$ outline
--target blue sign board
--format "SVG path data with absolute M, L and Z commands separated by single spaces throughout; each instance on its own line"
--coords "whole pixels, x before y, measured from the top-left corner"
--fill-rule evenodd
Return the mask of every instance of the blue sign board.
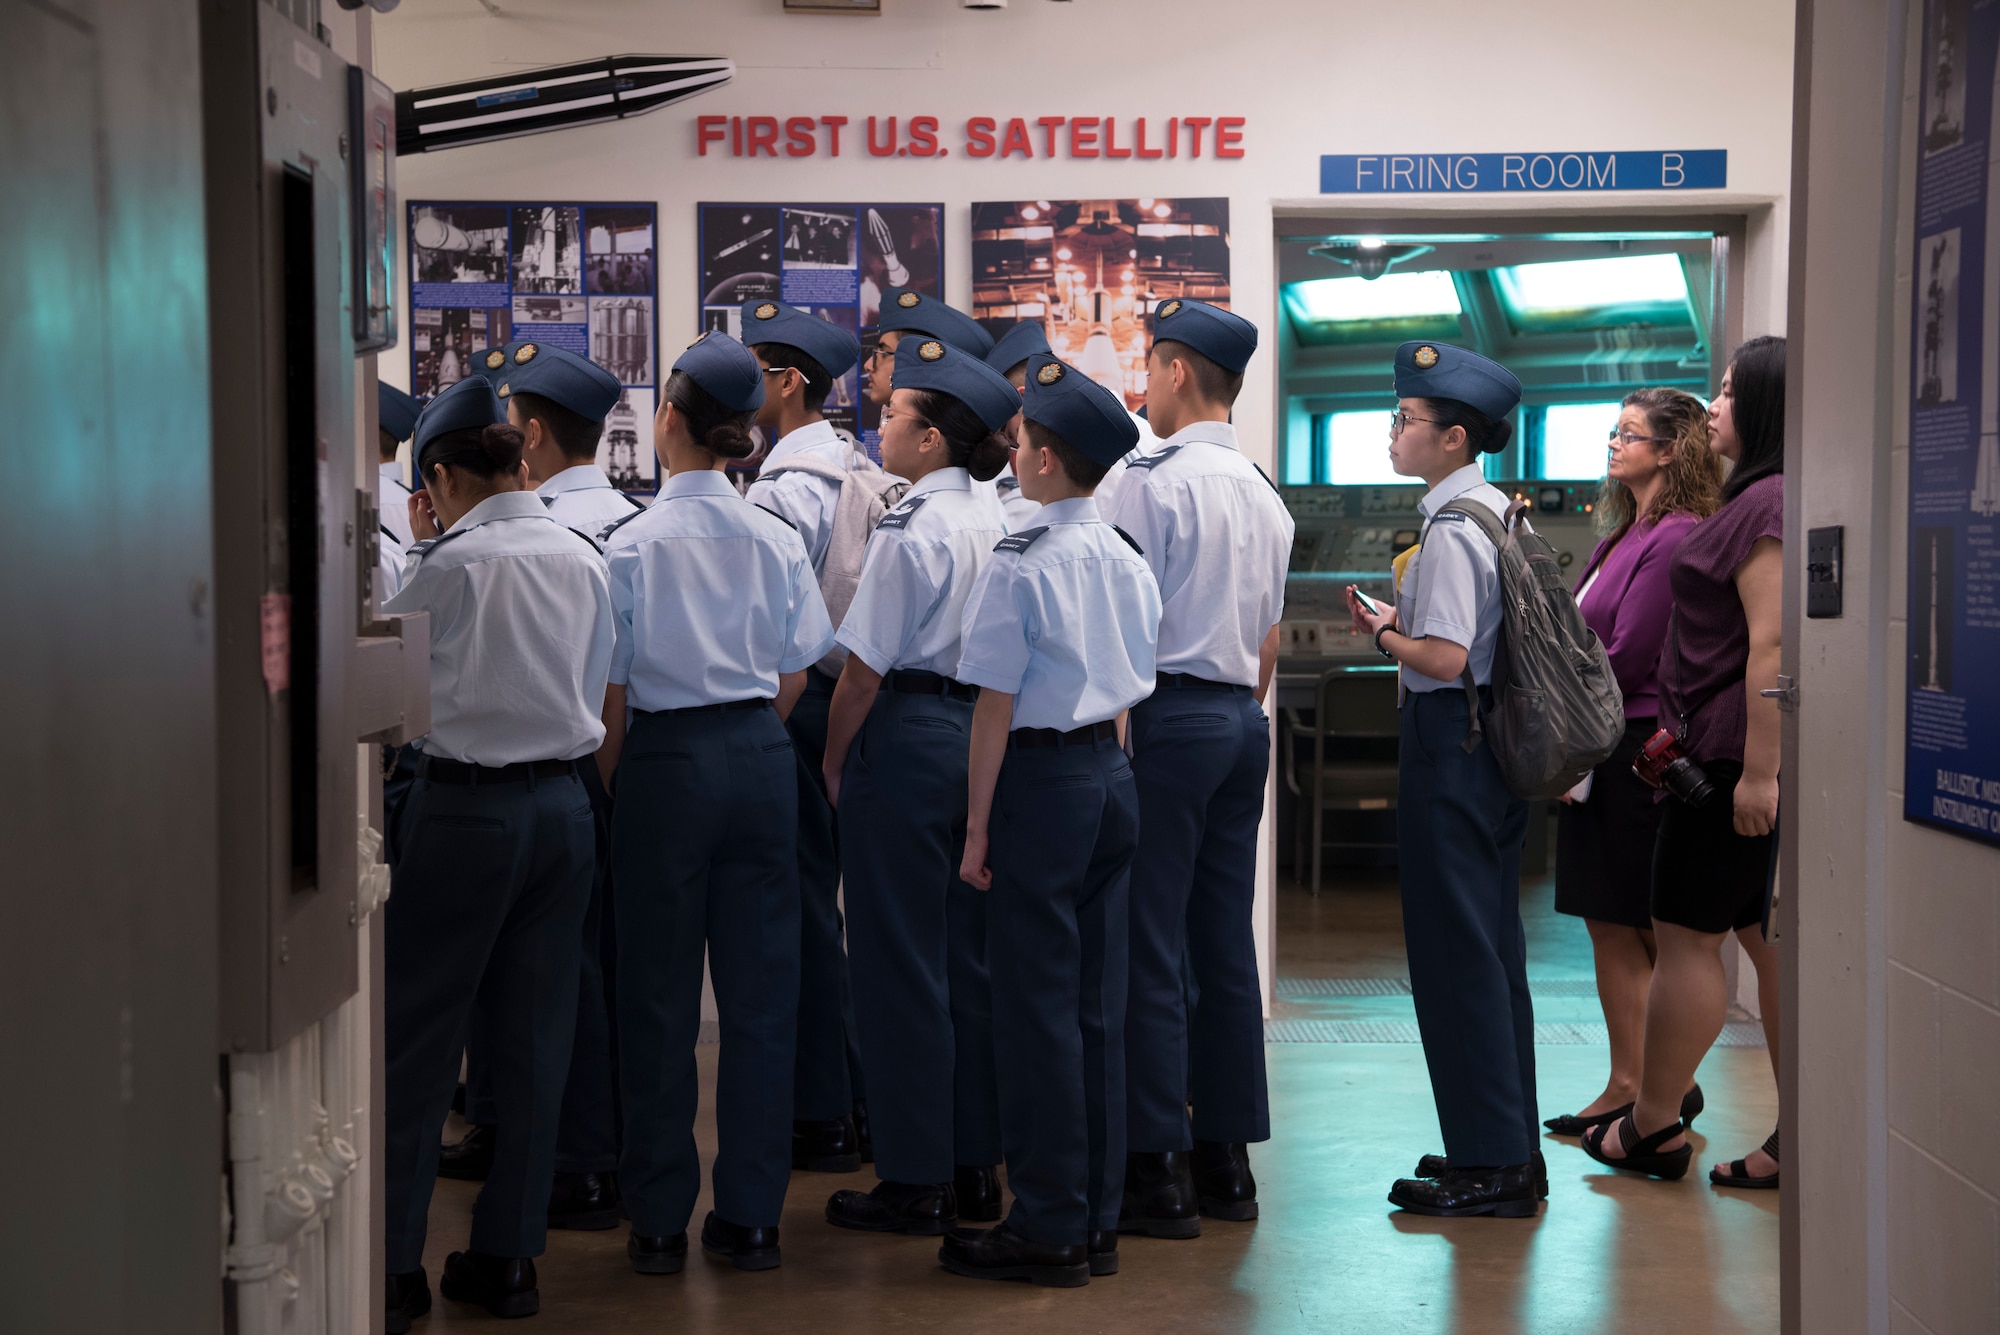
M 1649 152 L 1574 152 L 1329 155 L 1321 157 L 1321 192 L 1346 194 L 1483 193 L 1562 193 L 1606 191 L 1720 189 L 1727 185 L 1727 150 L 1684 150 Z

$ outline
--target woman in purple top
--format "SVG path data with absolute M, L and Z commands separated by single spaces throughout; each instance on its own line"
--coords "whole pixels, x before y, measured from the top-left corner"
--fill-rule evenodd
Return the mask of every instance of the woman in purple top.
M 1652 859 L 1662 812 L 1653 789 L 1631 772 L 1632 760 L 1657 728 L 1657 674 L 1673 598 L 1667 576 L 1671 559 L 1691 529 L 1718 506 L 1722 468 L 1710 445 L 1709 413 L 1700 400 L 1677 389 L 1645 389 L 1627 396 L 1610 439 L 1608 470 L 1597 508 L 1602 539 L 1582 575 L 1577 599 L 1586 622 L 1604 644 L 1624 699 L 1627 728 L 1619 747 L 1564 803 L 1558 814 L 1556 909 L 1586 919 L 1593 949 L 1598 993 L 1609 1036 L 1611 1071 L 1603 1092 L 1579 1112 L 1544 1122 L 1557 1135 L 1578 1136 L 1629 1112 L 1639 1089 L 1647 1000 L 1655 951 L 1651 898 Z M 1698 1111 L 1699 1094 L 1690 1090 L 1687 1117 Z
M 1658 952 L 1649 993 L 1640 1091 L 1635 1106 L 1621 1120 L 1585 1134 L 1585 1152 L 1612 1166 L 1676 1180 L 1686 1174 L 1692 1154 L 1679 1113 L 1680 1100 L 1723 1025 L 1727 1000 L 1721 949 L 1733 930 L 1757 968 L 1764 1024 L 1775 1075 L 1779 1054 L 1776 953 L 1763 934 L 1778 808 L 1779 721 L 1775 703 L 1759 693 L 1777 683 L 1780 650 L 1783 499 L 1784 340 L 1766 336 L 1738 348 L 1712 408 L 1712 436 L 1717 452 L 1736 462 L 1718 511 L 1688 534 L 1670 563 L 1674 610 L 1660 667 L 1659 719 L 1714 784 L 1713 794 L 1695 806 L 1672 794 L 1665 798 L 1653 865 L 1652 906 Z M 1710 1180 L 1725 1186 L 1776 1187 L 1779 1148 L 1775 1133 L 1761 1150 L 1710 1171 Z

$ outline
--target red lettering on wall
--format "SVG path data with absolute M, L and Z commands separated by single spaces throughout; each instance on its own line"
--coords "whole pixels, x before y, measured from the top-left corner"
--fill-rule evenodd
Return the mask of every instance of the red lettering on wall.
M 1069 120 L 1069 135 L 1070 155 L 1074 158 L 1095 158 L 1101 156 L 1097 146 L 1099 117 L 1076 117 Z
M 1044 116 L 1037 119 L 1036 123 L 1045 130 L 1045 151 L 1043 156 L 1052 158 L 1056 156 L 1056 131 L 1065 125 L 1067 118 L 1059 116 Z
M 1245 117 L 1223 117 L 1215 121 L 1214 156 L 1218 158 L 1242 158 L 1246 155 L 1241 145 Z
M 1169 158 L 1177 157 L 1178 145 L 1179 117 L 1169 119 L 1169 136 L 1167 154 Z
M 785 121 L 786 144 L 786 155 L 792 157 L 812 156 L 816 150 L 815 123 L 811 117 L 793 117 Z
M 1146 117 L 1140 117 L 1136 119 L 1135 136 L 1135 148 L 1136 156 L 1142 159 L 1157 159 L 1163 156 L 1164 149 L 1159 147 L 1148 148 L 1146 137 Z
M 1132 148 L 1119 148 L 1115 142 L 1116 117 L 1105 117 L 1104 122 L 1104 156 L 1108 158 L 1128 158 L 1132 156 Z
M 1190 131 L 1190 156 L 1198 159 L 1201 155 L 1201 130 L 1212 123 L 1212 118 L 1204 117 L 1183 117 L 1183 122 Z
M 832 156 L 840 156 L 840 129 L 848 123 L 848 118 L 844 116 L 823 116 L 818 119 L 820 124 L 829 130 L 830 140 L 830 152 Z
M 879 157 L 895 155 L 897 150 L 897 117 L 887 117 L 887 139 L 878 141 L 877 132 L 877 117 L 870 116 L 867 123 L 867 144 L 870 155 Z
M 908 129 L 910 138 L 909 155 L 916 157 L 930 157 L 939 155 L 940 151 L 935 133 L 938 127 L 938 119 L 932 116 L 918 116 L 911 119 Z
M 993 118 L 977 117 L 968 121 L 966 134 L 967 140 L 967 151 L 970 156 L 982 158 L 991 157 L 996 149 L 993 134 L 996 124 Z
M 1005 158 L 1018 150 L 1022 157 L 1033 159 L 1033 155 L 1030 136 L 1023 118 L 1016 117 L 1009 120 L 999 156 Z
M 770 116 L 754 116 L 747 119 L 747 156 L 757 156 L 761 150 L 765 156 L 778 157 L 776 146 L 779 131 L 778 118 Z
M 732 156 L 740 157 L 743 155 L 742 120 L 741 116 L 734 116 L 730 118 L 731 135 L 731 146 Z
M 720 115 L 704 115 L 697 118 L 698 146 L 698 156 L 707 156 L 709 143 L 720 143 L 725 137 L 723 127 L 728 118 Z

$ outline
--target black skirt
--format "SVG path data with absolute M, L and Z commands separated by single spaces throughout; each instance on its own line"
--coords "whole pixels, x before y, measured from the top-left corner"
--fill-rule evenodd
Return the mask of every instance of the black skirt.
M 1628 720 L 1624 736 L 1610 758 L 1595 770 L 1591 793 L 1585 802 L 1561 804 L 1558 811 L 1555 908 L 1564 914 L 1645 929 L 1652 927 L 1651 890 L 1656 838 L 1663 814 L 1654 790 L 1631 772 L 1632 760 L 1658 727 L 1653 719 Z
M 1666 810 L 1660 826 L 1653 866 L 1652 913 L 1656 919 L 1704 933 L 1721 934 L 1758 925 L 1764 920 L 1771 881 L 1774 834 L 1746 837 L 1735 832 L 1733 794 L 1742 772 L 1741 762 L 1720 759 L 1703 765 L 1716 787 L 1712 797 L 1698 809 L 1669 796 L 1661 805 Z

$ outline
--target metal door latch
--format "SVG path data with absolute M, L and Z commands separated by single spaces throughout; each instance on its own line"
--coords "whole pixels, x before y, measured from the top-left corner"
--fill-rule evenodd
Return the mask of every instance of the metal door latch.
M 1775 700 L 1781 712 L 1792 713 L 1797 712 L 1800 702 L 1800 690 L 1797 681 L 1789 676 L 1779 675 L 1776 680 L 1780 684 L 1775 688 L 1762 689 L 1759 693 L 1762 697 Z

